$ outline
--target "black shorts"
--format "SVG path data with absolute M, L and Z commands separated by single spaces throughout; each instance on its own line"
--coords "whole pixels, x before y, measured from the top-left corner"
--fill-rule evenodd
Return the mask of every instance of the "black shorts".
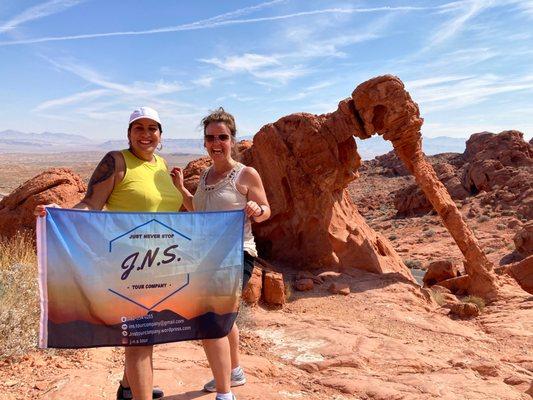
M 255 257 L 251 256 L 248 252 L 244 251 L 244 260 L 243 279 L 242 290 L 244 291 L 251 277 L 253 272 L 254 264 Z

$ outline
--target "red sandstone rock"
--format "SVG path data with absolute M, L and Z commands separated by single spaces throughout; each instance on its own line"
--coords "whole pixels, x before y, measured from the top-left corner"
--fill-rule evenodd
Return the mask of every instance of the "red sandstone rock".
M 183 171 L 184 177 L 184 186 L 193 194 L 195 193 L 197 188 L 199 179 L 201 175 L 205 169 L 212 165 L 212 160 L 208 157 L 202 157 L 202 158 L 189 162 Z
M 359 214 L 346 189 L 348 183 L 357 178 L 357 170 L 361 164 L 354 138 L 367 139 L 378 132 L 386 140 L 390 140 L 397 154 L 440 216 L 468 262 L 469 289 L 472 293 L 493 298 L 499 291 L 492 265 L 480 248 L 475 237 L 464 221 L 451 197 L 422 152 L 420 129 L 423 123 L 418 107 L 397 77 L 387 75 L 374 78 L 358 86 L 349 98 L 340 102 L 336 111 L 330 114 L 316 115 L 301 113 L 289 115 L 272 124 L 265 125 L 254 137 L 253 146 L 242 152 L 242 162 L 255 168 L 261 175 L 273 213 L 269 221 L 254 225 L 254 232 L 260 252 L 264 257 L 297 267 L 332 267 L 339 270 L 362 269 L 377 273 L 395 273 L 413 280 L 412 275 L 387 240 L 372 230 Z M 499 160 L 504 162 L 512 156 Z
M 27 181 L 16 189 L 9 195 L 3 198 L 0 202 L 0 236 L 11 237 L 19 230 L 26 230 L 33 231 L 35 227 L 35 217 L 33 213 L 36 205 L 55 203 L 66 208 L 71 207 L 79 202 L 83 197 L 86 191 L 86 186 L 80 177 L 69 169 L 63 168 L 54 168 L 46 171 Z
M 466 163 L 463 169 L 462 185 L 472 194 L 480 192 L 486 192 L 481 199 L 481 204 L 488 204 L 497 209 L 505 209 L 516 207 L 521 215 L 529 219 L 533 218 L 533 188 L 532 184 L 533 178 L 533 146 L 523 140 L 523 133 L 516 131 L 504 131 L 498 134 L 485 132 L 472 135 L 466 144 L 466 149 L 463 156 Z
M 405 216 L 423 214 L 430 212 L 433 208 L 431 204 L 418 185 L 410 185 L 397 191 L 395 195 L 394 203 L 399 215 Z M 444 185 L 453 199 L 461 200 L 466 198 L 469 194 L 462 185 L 456 168 L 450 164 L 445 162 L 432 165 L 439 179 Z
M 468 290 L 472 293 L 489 298 L 494 298 L 498 296 L 499 290 L 497 279 L 493 271 L 493 266 L 481 249 L 474 235 L 464 221 L 457 207 L 422 151 L 420 129 L 423 121 L 420 117 L 417 104 L 412 101 L 403 84 L 398 78 L 390 76 L 382 76 L 370 80 L 358 86 L 352 94 L 356 110 L 363 121 L 364 133 L 358 137 L 368 137 L 378 132 L 387 140 L 391 141 L 398 156 L 414 176 L 416 181 L 442 220 L 468 262 L 467 272 L 470 277 Z
M 457 294 L 467 294 L 471 283 L 471 279 L 468 275 L 464 275 L 454 278 L 452 278 L 439 282 L 439 285 L 449 289 L 452 293 Z
M 296 280 L 294 284 L 294 288 L 299 291 L 308 291 L 313 289 L 314 287 L 314 283 L 312 279 L 307 278 L 303 278 L 303 279 Z
M 262 271 L 260 267 L 254 266 L 251 278 L 250 279 L 242 294 L 242 297 L 245 302 L 249 304 L 257 304 L 261 298 L 262 288 Z
M 533 255 L 532 255 L 516 263 L 509 265 L 508 268 L 512 277 L 513 277 L 524 290 L 533 295 Z
M 253 166 L 261 175 L 272 210 L 271 219 L 261 224 L 254 224 L 254 232 L 260 254 L 271 260 L 301 268 L 318 268 L 325 267 L 339 269 L 359 268 L 378 273 L 395 272 L 412 279 L 409 272 L 393 249 L 388 240 L 375 232 L 367 225 L 350 198 L 346 188 L 349 182 L 356 178 L 360 161 L 353 135 L 365 136 L 354 112 L 352 100 L 348 99 L 340 102 L 338 110 L 330 114 L 318 115 L 300 113 L 287 116 L 272 124 L 265 125 L 254 137 L 254 145 L 242 154 L 243 163 Z
M 432 286 L 440 282 L 448 279 L 458 277 L 458 268 L 452 261 L 448 260 L 438 260 L 430 263 L 424 276 L 423 279 L 425 286 Z
M 334 282 L 329 286 L 328 291 L 333 294 L 336 294 L 347 295 L 351 293 L 349 285 L 342 283 L 336 282 Z
M 515 218 L 513 218 L 509 220 L 507 224 L 507 227 L 511 229 L 516 229 L 514 228 L 520 227 L 522 226 L 522 222 Z
M 533 221 L 529 221 L 526 225 L 523 226 L 521 230 L 517 232 L 513 239 L 516 249 L 522 256 L 527 257 L 533 254 Z
M 324 271 L 317 275 L 324 281 L 328 281 L 333 280 L 341 276 L 341 273 L 334 271 Z
M 314 283 L 318 284 L 322 284 L 323 282 L 323 278 L 319 276 L 317 276 L 310 272 L 311 271 L 301 270 L 303 271 L 298 271 L 296 275 L 296 280 L 307 279 L 311 279 Z
M 282 274 L 277 272 L 271 271 L 267 271 L 264 273 L 263 292 L 263 297 L 266 303 L 274 305 L 281 305 L 285 304 L 285 288 Z

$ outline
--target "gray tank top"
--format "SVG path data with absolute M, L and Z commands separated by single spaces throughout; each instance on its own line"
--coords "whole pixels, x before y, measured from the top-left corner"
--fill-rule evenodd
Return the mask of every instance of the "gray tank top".
M 198 186 L 193 198 L 193 203 L 195 211 L 221 211 L 243 209 L 248 201 L 246 196 L 239 192 L 236 186 L 236 181 L 245 166 L 241 163 L 237 163 L 225 178 L 213 185 L 206 184 L 206 179 L 211 167 L 209 168 L 201 175 Z M 257 257 L 257 251 L 251 227 L 250 219 L 246 217 L 244 229 L 244 251 L 248 252 L 251 256 Z

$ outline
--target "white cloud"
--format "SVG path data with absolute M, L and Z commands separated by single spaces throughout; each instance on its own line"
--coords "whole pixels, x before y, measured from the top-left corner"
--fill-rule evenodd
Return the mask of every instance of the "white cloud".
M 58 13 L 64 10 L 77 5 L 86 0 L 52 0 L 30 8 L 29 8 L 16 16 L 0 25 L 0 34 L 14 29 L 18 26 L 24 23 Z
M 206 63 L 211 64 L 230 72 L 253 72 L 265 67 L 275 65 L 279 65 L 280 63 L 275 56 L 266 56 L 258 54 L 246 53 L 241 56 L 233 55 L 235 56 L 229 56 L 222 60 L 218 58 L 203 59 L 198 60 Z
M 203 77 L 192 81 L 192 83 L 198 86 L 199 86 L 207 88 L 211 87 L 214 79 L 213 77 Z
M 435 77 L 413 80 L 409 81 L 405 81 L 404 84 L 407 90 L 417 89 L 440 84 L 447 83 L 464 80 L 472 77 L 470 76 L 439 76 Z
M 470 77 L 462 79 L 454 79 L 436 78 L 433 84 L 420 85 L 410 89 L 412 97 L 420 104 L 421 110 L 424 113 L 453 109 L 459 109 L 485 101 L 495 96 L 510 93 L 525 91 L 533 91 L 533 76 L 526 76 L 512 79 L 492 74 L 486 74 L 481 76 Z
M 436 7 L 406 7 L 384 7 L 362 8 L 333 8 L 313 10 L 274 16 L 243 19 L 235 19 L 225 20 L 227 15 L 240 14 L 245 10 L 248 12 L 257 10 L 253 7 L 249 7 L 203 20 L 181 25 L 145 30 L 133 31 L 125 31 L 59 36 L 53 36 L 0 42 L 0 46 L 30 44 L 56 41 L 77 40 L 121 36 L 130 36 L 169 33 L 174 32 L 216 28 L 226 26 L 249 24 L 262 22 L 275 21 L 318 15 L 337 14 L 372 13 L 382 12 L 389 13 L 403 11 L 415 11 L 433 9 Z M 265 4 L 274 4 L 277 2 L 269 2 Z
M 88 83 L 97 86 L 97 89 L 89 90 L 60 98 L 43 101 L 32 110 L 36 115 L 50 119 L 62 118 L 66 120 L 73 121 L 71 116 L 75 115 L 79 118 L 94 121 L 107 121 L 112 124 L 117 124 L 118 121 L 124 121 L 132 110 L 141 105 L 148 105 L 157 109 L 160 114 L 167 116 L 166 121 L 183 122 L 177 117 L 199 121 L 198 105 L 182 102 L 166 96 L 179 92 L 184 89 L 179 82 L 168 82 L 161 80 L 150 82 L 144 82 L 118 83 L 102 76 L 98 71 L 70 60 L 53 60 L 44 56 L 40 56 L 61 71 L 65 71 L 79 77 Z M 60 116 L 69 116 L 66 119 Z
M 168 82 L 161 80 L 154 82 L 135 82 L 127 84 L 116 83 L 107 79 L 96 71 L 86 66 L 67 60 L 56 61 L 44 56 L 40 56 L 57 68 L 61 70 L 69 72 L 85 80 L 90 83 L 103 88 L 130 95 L 137 96 L 155 96 L 177 92 L 183 89 L 182 85 L 177 82 Z
M 282 64 L 276 55 L 264 55 L 249 53 L 244 54 L 228 56 L 223 59 L 215 58 L 198 60 L 208 64 L 214 65 L 223 70 L 232 73 L 249 73 L 254 77 L 262 81 L 263 84 L 272 84 L 272 81 L 284 84 L 293 79 L 305 75 L 309 70 L 299 65 L 294 65 L 286 66 Z
M 47 110 L 51 108 L 69 105 L 76 104 L 81 102 L 95 99 L 103 96 L 110 93 L 110 91 L 105 89 L 96 89 L 98 90 L 93 90 L 77 93 L 76 94 L 60 98 L 46 101 L 38 105 L 33 111 L 40 112 Z

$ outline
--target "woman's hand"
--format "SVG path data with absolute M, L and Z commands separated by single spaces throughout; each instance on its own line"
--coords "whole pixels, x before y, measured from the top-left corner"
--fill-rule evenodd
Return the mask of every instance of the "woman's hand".
M 184 185 L 184 177 L 182 168 L 178 167 L 174 167 L 171 171 L 170 174 L 172 178 L 174 184 L 178 190 L 183 191 Z
M 256 217 L 262 214 L 262 208 L 254 201 L 249 200 L 251 201 L 248 201 L 244 209 L 245 214 L 249 217 L 252 218 L 252 217 Z
M 61 208 L 60 206 L 54 203 L 49 204 L 43 205 L 44 204 L 37 205 L 34 211 L 34 215 L 38 217 L 45 217 L 46 215 L 46 207 L 53 208 Z

